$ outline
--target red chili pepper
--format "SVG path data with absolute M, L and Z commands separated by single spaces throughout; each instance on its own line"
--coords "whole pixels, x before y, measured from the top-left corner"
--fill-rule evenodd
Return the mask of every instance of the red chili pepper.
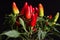
M 39 11 L 37 7 L 35 7 L 35 12 L 38 13 Z
M 30 24 L 33 28 L 36 24 L 37 16 L 37 12 L 35 15 L 33 12 L 31 22 L 31 24 Z
M 30 5 L 30 9 L 31 15 L 33 11 L 32 12 L 32 8 L 33 10 L 32 5 Z
M 36 18 L 35 19 L 35 14 L 32 15 L 31 26 L 34 27 L 35 26 Z
M 52 15 L 50 15 L 47 17 L 51 20 L 52 19 Z
M 38 16 L 39 11 L 37 7 L 35 7 L 35 14 L 36 12 Z
M 32 8 L 32 13 L 35 13 L 35 8 Z
M 27 7 L 25 15 L 26 19 L 30 19 L 31 18 L 30 7 L 28 5 L 28 9 Z
M 28 4 L 26 1 L 21 11 L 21 14 L 24 15 L 26 8 L 27 10 Z
M 38 14 L 39 13 L 35 13 L 36 19 L 37 21 Z

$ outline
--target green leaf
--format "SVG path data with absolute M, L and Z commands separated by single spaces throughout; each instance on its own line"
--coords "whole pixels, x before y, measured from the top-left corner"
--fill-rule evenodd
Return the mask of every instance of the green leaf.
M 49 32 L 50 30 L 50 26 L 46 26 L 45 24 L 44 31 L 45 31 Z
M 37 21 L 44 21 L 44 18 L 38 18 Z
M 19 21 L 21 25 L 22 25 L 24 30 L 27 32 L 25 24 L 23 19 L 19 18 Z
M 11 23 L 15 23 L 16 21 L 16 15 L 11 14 L 10 16 L 11 18 L 10 17 Z
M 12 14 L 6 16 L 3 24 L 7 26 L 13 26 L 13 24 L 14 24 L 16 20 L 16 16 Z
M 42 32 L 42 39 L 44 39 L 46 35 L 47 32 L 43 31 Z
M 39 28 L 38 32 L 38 36 L 39 40 L 41 39 L 41 34 L 42 32 L 40 28 Z
M 19 32 L 15 30 L 11 30 L 11 31 L 4 32 L 3 35 L 8 35 L 6 36 L 11 37 L 15 38 L 19 37 L 20 33 Z
M 60 24 L 56 23 L 55 26 L 60 26 Z
M 42 31 L 39 27 L 38 36 L 39 40 L 41 40 L 45 38 L 47 32 L 46 31 Z
M 54 30 L 55 31 L 59 33 L 60 33 L 55 27 L 52 27 Z
M 59 37 L 60 37 L 60 33 L 54 31 L 50 33 L 47 34 L 49 35 L 53 35 Z

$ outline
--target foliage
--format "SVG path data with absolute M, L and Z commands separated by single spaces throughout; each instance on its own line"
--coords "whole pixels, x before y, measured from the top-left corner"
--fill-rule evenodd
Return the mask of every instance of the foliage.
M 25 40 L 45 40 L 47 36 L 48 37 L 51 37 L 48 35 L 54 35 L 60 37 L 60 33 L 57 29 L 58 25 L 59 27 L 60 25 L 59 23 L 56 23 L 59 17 L 59 13 L 58 11 L 55 17 L 52 17 L 52 15 L 50 15 L 46 17 L 44 14 L 44 9 L 42 4 L 39 4 L 39 8 L 33 8 L 31 4 L 30 7 L 27 2 L 25 4 L 20 13 L 18 8 L 19 7 L 17 7 L 15 2 L 13 2 L 13 8 L 12 6 L 13 12 L 14 13 L 10 13 L 12 14 L 6 16 L 3 24 L 6 26 L 4 27 L 8 27 L 11 29 L 7 29 L 10 31 L 5 31 L 0 34 L 0 38 L 2 35 L 8 36 L 6 37 L 10 37 L 8 39 L 5 40 L 8 40 L 10 38 L 17 38 L 19 37 L 20 39 Z M 54 38 L 49 38 L 49 40 L 52 39 Z M 0 39 L 2 40 L 1 37 Z M 57 26 L 57 27 L 56 28 L 56 26 Z

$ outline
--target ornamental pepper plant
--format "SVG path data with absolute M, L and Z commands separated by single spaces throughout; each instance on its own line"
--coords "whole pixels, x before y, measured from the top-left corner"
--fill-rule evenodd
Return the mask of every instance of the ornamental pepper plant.
M 8 27 L 8 29 L 1 33 L 0 34 L 0 40 L 3 40 L 3 37 L 1 36 L 5 36 L 6 38 L 4 40 L 10 40 L 8 39 L 15 40 L 13 39 L 20 40 L 48 40 L 46 39 L 50 40 L 54 40 L 54 38 L 52 38 L 48 35 L 52 35 L 59 36 L 60 38 L 60 33 L 58 29 L 57 28 L 58 26 L 60 26 L 59 22 L 58 24 L 57 21 L 58 19 L 60 14 L 59 13 L 58 11 L 54 17 L 52 14 L 47 16 L 45 15 L 44 14 L 44 7 L 41 3 L 37 6 L 39 7 L 33 7 L 30 3 L 30 6 L 26 1 L 24 5 L 20 10 L 18 7 L 15 2 L 13 2 L 11 8 L 12 6 L 12 13 L 8 14 L 10 15 L 5 16 L 5 21 L 4 19 L 3 25 L 6 27 Z M 57 26 L 57 27 L 56 27 L 56 26 Z

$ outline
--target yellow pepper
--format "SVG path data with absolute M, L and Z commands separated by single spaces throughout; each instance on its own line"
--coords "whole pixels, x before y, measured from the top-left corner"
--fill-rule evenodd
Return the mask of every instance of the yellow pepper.
M 52 25 L 56 24 L 57 21 L 59 17 L 59 12 L 56 13 L 58 14 L 56 14 L 52 23 Z
M 39 7 L 39 16 L 42 17 L 44 16 L 44 9 L 42 4 L 40 2 Z
M 56 23 L 59 17 L 59 13 L 58 11 L 55 17 L 54 22 L 55 23 Z
M 14 1 L 12 6 L 14 14 L 19 14 L 19 11 L 17 7 L 15 2 Z

